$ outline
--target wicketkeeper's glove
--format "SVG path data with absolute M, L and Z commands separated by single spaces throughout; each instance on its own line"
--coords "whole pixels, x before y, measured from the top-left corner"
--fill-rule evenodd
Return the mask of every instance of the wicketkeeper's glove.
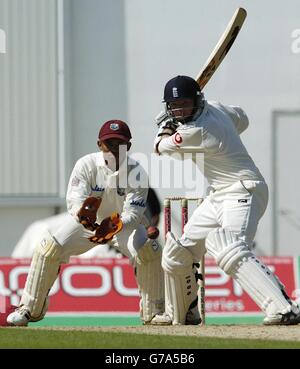
M 84 201 L 84 202 L 77 214 L 79 221 L 84 227 L 92 231 L 93 231 L 99 226 L 96 222 L 97 216 L 97 212 L 99 208 L 102 201 L 101 198 L 89 197 Z
M 115 212 L 111 214 L 111 216 L 106 218 L 102 220 L 101 224 L 97 226 L 96 230 L 95 235 L 89 238 L 90 241 L 96 244 L 104 244 L 111 240 L 115 234 L 116 234 L 122 230 L 123 226 L 122 220 L 120 218 L 119 214 Z

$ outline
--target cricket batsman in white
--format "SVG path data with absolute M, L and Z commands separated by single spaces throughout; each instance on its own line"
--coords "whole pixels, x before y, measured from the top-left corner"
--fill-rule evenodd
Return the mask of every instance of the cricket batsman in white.
M 156 153 L 171 155 L 175 153 L 204 153 L 204 174 L 210 186 L 209 194 L 194 212 L 185 227 L 183 236 L 179 240 L 169 231 L 162 257 L 162 264 L 165 274 L 165 301 L 166 309 L 164 314 L 156 316 L 152 322 L 156 324 L 187 324 L 200 322 L 196 305 L 197 287 L 192 263 L 198 263 L 206 251 L 214 257 L 219 267 L 239 283 L 265 314 L 264 325 L 291 325 L 300 323 L 299 307 L 287 295 L 281 282 L 252 252 L 253 241 L 259 221 L 265 211 L 268 201 L 268 187 L 263 177 L 251 158 L 241 140 L 239 135 L 248 127 L 248 118 L 241 108 L 234 106 L 225 106 L 219 103 L 205 100 L 199 86 L 194 79 L 186 76 L 176 76 L 167 82 L 164 91 L 165 110 L 156 118 L 159 128 L 154 144 Z
M 112 120 L 103 124 L 99 132 L 98 141 L 100 152 L 89 154 L 78 160 L 71 174 L 67 192 L 67 207 L 70 215 L 60 226 L 50 227 L 44 235 L 35 250 L 19 307 L 7 316 L 7 324 L 15 326 L 25 326 L 30 322 L 35 322 L 40 320 L 45 316 L 48 305 L 48 294 L 59 273 L 60 264 L 68 262 L 70 256 L 82 254 L 96 245 L 107 243 L 128 257 L 135 268 L 136 278 L 141 297 L 140 306 L 141 318 L 144 324 L 151 324 L 152 317 L 164 311 L 164 294 L 163 271 L 161 265 L 161 248 L 158 243 L 149 236 L 145 227 L 142 223 L 148 191 L 148 178 L 142 167 L 132 159 L 128 161 L 127 152 L 131 146 L 131 133 L 127 124 L 119 120 Z M 132 169 L 142 177 L 140 182 L 143 186 L 133 186 L 127 181 Z

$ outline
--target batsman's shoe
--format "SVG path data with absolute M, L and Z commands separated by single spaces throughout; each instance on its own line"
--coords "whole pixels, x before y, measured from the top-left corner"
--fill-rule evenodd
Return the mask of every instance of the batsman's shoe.
M 23 305 L 15 309 L 15 311 L 8 315 L 7 320 L 8 325 L 13 326 L 27 326 L 29 321 L 31 320 L 31 318 L 30 311 Z
M 153 317 L 151 321 L 146 324 L 148 325 L 172 325 L 172 320 L 168 314 L 164 313 L 162 314 L 157 314 Z
M 294 304 L 293 304 L 290 311 L 286 313 L 282 314 L 281 313 L 274 315 L 270 316 L 266 316 L 263 321 L 264 326 L 265 325 L 296 325 L 300 323 L 300 310 L 298 306 Z

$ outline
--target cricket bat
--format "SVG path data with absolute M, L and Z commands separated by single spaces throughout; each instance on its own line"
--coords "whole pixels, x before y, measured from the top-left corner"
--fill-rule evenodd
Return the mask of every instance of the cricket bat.
M 236 38 L 242 26 L 247 15 L 246 10 L 242 8 L 238 8 L 235 12 L 218 42 L 214 49 L 210 55 L 201 71 L 197 74 L 196 80 L 202 90 L 214 73 L 219 66 L 226 55 L 230 49 Z

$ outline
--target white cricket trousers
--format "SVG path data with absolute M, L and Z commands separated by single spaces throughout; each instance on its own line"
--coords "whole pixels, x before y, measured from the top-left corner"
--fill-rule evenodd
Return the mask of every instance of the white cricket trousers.
M 250 249 L 252 246 L 254 237 L 257 229 L 258 223 L 265 211 L 268 201 L 268 188 L 266 183 L 262 181 L 245 180 L 241 180 L 222 190 L 212 190 L 200 205 L 196 209 L 189 220 L 184 229 L 184 233 L 180 239 L 182 246 L 187 247 L 192 254 L 195 262 L 198 262 L 206 251 L 210 254 L 212 254 L 209 249 L 205 250 L 205 239 L 209 232 L 217 228 L 225 228 L 235 233 L 242 241 L 246 242 Z

